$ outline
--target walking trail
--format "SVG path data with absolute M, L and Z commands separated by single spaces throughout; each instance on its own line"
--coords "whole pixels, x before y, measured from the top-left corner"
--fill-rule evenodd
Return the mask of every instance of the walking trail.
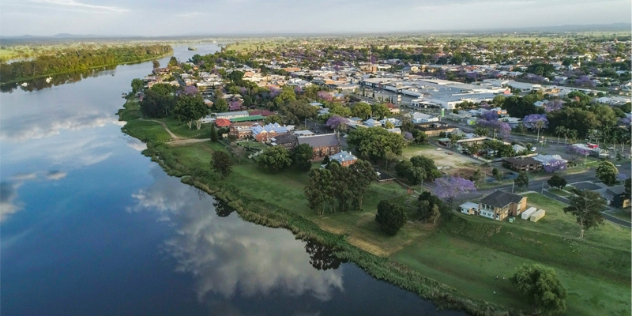
M 185 138 L 178 136 L 169 130 L 165 123 L 161 122 L 162 121 L 147 119 L 147 121 L 150 121 L 158 123 L 162 126 L 171 137 L 172 139 L 173 140 L 169 141 L 165 143 L 172 146 L 182 145 L 201 142 L 207 141 L 209 139 L 195 139 Z

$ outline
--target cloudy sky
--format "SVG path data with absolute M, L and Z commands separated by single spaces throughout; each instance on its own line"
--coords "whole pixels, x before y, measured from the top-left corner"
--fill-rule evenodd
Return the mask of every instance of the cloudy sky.
M 629 23 L 631 19 L 631 2 L 627 0 L 403 0 L 394 1 L 360 0 L 186 0 L 177 1 L 156 0 L 1 0 L 0 5 L 0 33 L 5 36 L 24 35 L 52 35 L 60 33 L 109 35 L 142 35 L 147 36 L 201 34 L 266 33 L 379 32 L 506 28 L 541 26 L 600 24 L 623 22 Z

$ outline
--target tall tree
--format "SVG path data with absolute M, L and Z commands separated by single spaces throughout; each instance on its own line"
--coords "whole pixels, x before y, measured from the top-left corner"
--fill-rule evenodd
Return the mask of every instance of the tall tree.
M 604 183 L 609 186 L 611 186 L 615 184 L 617 180 L 618 170 L 615 165 L 608 161 L 604 160 L 605 161 L 601 161 L 596 169 L 596 176 Z
M 362 208 L 362 204 L 363 198 L 371 183 L 377 179 L 376 173 L 371 163 L 365 160 L 357 160 L 355 163 L 348 167 L 350 174 L 350 182 L 351 184 L 350 188 L 353 192 L 355 197 L 354 203 L 354 207 L 358 210 Z
M 530 302 L 534 305 L 536 314 L 541 315 L 549 315 L 566 311 L 566 298 L 567 294 L 565 289 L 557 277 L 555 271 L 551 268 L 545 267 L 538 264 L 529 265 L 525 264 L 519 268 L 511 279 L 513 284 L 515 284 L 520 291 L 525 294 Z
M 347 140 L 348 143 L 356 148 L 360 154 L 362 156 L 366 157 L 375 162 L 385 160 L 389 151 L 397 155 L 401 155 L 404 144 L 404 140 L 402 136 L 398 134 L 392 133 L 380 127 L 372 127 L 370 128 L 363 128 L 354 130 L 349 133 Z
M 372 116 L 379 120 L 383 119 L 383 118 L 388 116 L 390 113 L 390 111 L 386 104 L 382 103 L 376 103 L 371 106 L 372 112 Z
M 371 105 L 367 104 L 369 103 L 359 102 L 361 103 L 356 103 L 351 110 L 352 115 L 359 118 L 363 119 L 367 119 L 371 116 L 372 112 Z
M 462 194 L 465 194 L 471 192 L 476 191 L 476 187 L 472 181 L 458 177 L 451 176 L 447 177 L 439 178 L 435 179 L 435 194 L 439 197 L 445 199 L 451 203 L 454 198 Z
M 563 209 L 565 213 L 570 213 L 576 217 L 577 222 L 580 227 L 580 238 L 584 237 L 584 231 L 603 223 L 603 218 L 601 212 L 606 208 L 606 203 L 599 193 L 587 190 L 580 190 L 574 189 L 571 191 L 575 194 L 569 198 L 569 206 Z
M 196 126 L 198 130 L 201 128 L 201 124 L 200 119 L 207 115 L 208 109 L 203 100 L 201 96 L 182 95 L 177 99 L 176 105 L 174 109 L 173 114 L 175 118 L 182 122 L 186 122 L 189 128 L 190 129 L 194 121 L 196 122 Z
M 514 181 L 514 184 L 519 188 L 527 187 L 528 188 L 529 183 L 529 179 L 528 175 L 524 172 L 520 172 L 518 176 Z
M 216 129 L 214 125 L 215 124 L 212 124 L 210 130 L 210 140 L 213 142 L 217 142 L 218 140 L 218 134 Z
M 306 144 L 301 144 L 297 146 L 292 150 L 292 161 L 295 166 L 300 170 L 305 171 L 309 171 L 311 168 L 311 161 L 313 157 L 313 149 L 310 145 Z
M 323 215 L 325 211 L 325 207 L 332 198 L 333 193 L 332 190 L 332 181 L 333 181 L 331 172 L 327 169 L 321 168 L 311 169 L 308 175 L 309 182 L 308 185 L 303 188 L 310 208 L 318 213 L 318 215 Z
M 284 170 L 288 168 L 292 164 L 292 160 L 289 151 L 285 147 L 276 145 L 278 146 L 273 146 L 266 149 L 260 154 L 257 157 L 258 164 L 268 170 L 276 172 Z
M 144 82 L 140 79 L 136 78 L 132 80 L 131 85 L 132 89 L 132 93 L 135 93 L 141 91 L 144 86 Z
M 404 210 L 401 206 L 393 204 L 385 200 L 379 202 L 377 209 L 377 213 L 375 219 L 379 224 L 382 231 L 388 235 L 394 236 L 405 224 L 407 219 Z
M 212 156 L 211 165 L 212 169 L 219 173 L 223 179 L 229 176 L 232 171 L 232 161 L 227 153 L 222 151 L 217 150 L 213 152 Z

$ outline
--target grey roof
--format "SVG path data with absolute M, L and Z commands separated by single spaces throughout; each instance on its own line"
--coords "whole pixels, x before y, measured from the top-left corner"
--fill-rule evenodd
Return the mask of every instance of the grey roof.
M 292 134 L 287 133 L 285 134 L 279 135 L 274 137 L 273 140 L 277 145 L 284 144 L 292 143 L 296 143 L 297 142 L 297 138 L 296 136 Z
M 505 192 L 498 190 L 482 198 L 480 202 L 483 204 L 490 205 L 496 207 L 502 208 L 511 203 L 519 203 L 524 197 L 516 194 Z
M 310 136 L 300 137 L 298 138 L 299 144 L 307 144 L 315 148 L 318 147 L 324 147 L 339 146 L 339 141 L 335 134 L 325 134 Z
M 571 185 L 580 190 L 597 190 L 601 188 L 601 187 L 591 182 L 583 181 L 585 182 L 580 182 L 571 184 Z

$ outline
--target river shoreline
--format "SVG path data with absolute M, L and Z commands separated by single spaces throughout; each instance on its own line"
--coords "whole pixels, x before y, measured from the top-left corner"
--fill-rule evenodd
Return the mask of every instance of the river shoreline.
M 473 315 L 518 314 L 510 310 L 488 302 L 471 299 L 464 296 L 455 289 L 423 275 L 391 259 L 378 256 L 365 251 L 351 244 L 346 240 L 344 235 L 335 234 L 325 231 L 312 221 L 290 211 L 271 204 L 263 199 L 258 199 L 236 191 L 234 187 L 225 185 L 203 175 L 194 177 L 189 175 L 190 169 L 171 155 L 165 154 L 168 149 L 167 145 L 145 140 L 148 148 L 141 153 L 159 164 L 168 175 L 179 177 L 183 183 L 193 186 L 222 201 L 232 208 L 246 221 L 273 228 L 284 228 L 290 230 L 298 239 L 315 241 L 334 250 L 335 256 L 342 260 L 347 260 L 352 262 L 376 279 L 386 281 L 416 294 L 423 298 L 431 300 L 441 308 L 462 310 Z M 129 118 L 126 107 L 118 112 L 120 121 L 124 117 Z M 132 137 L 143 140 L 123 126 L 122 131 Z

